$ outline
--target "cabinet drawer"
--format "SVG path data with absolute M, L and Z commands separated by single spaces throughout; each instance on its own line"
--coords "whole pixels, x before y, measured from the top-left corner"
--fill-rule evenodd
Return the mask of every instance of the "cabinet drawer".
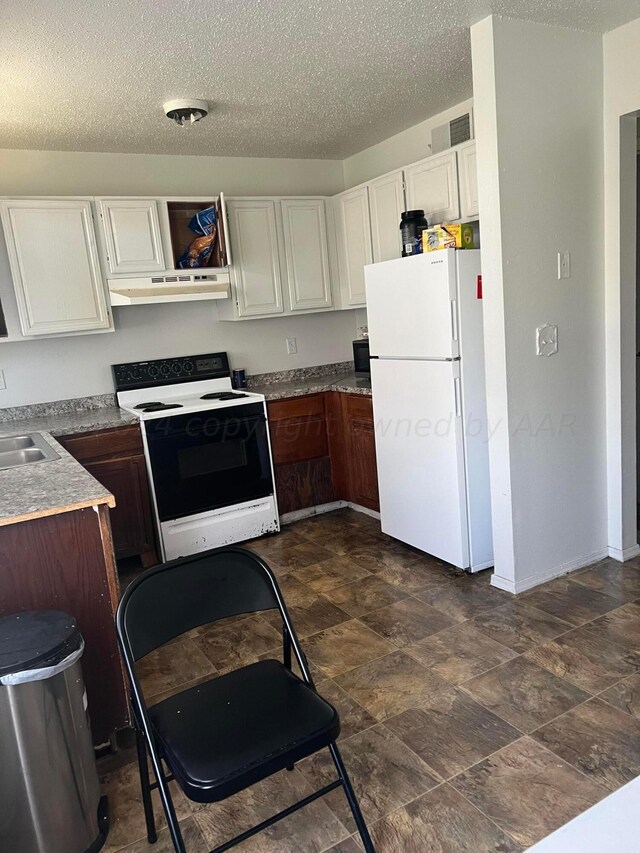
M 58 440 L 69 453 L 80 462 L 86 462 L 98 460 L 104 458 L 114 458 L 130 455 L 138 455 L 143 453 L 142 437 L 138 424 L 74 436 L 62 436 Z
M 282 400 L 272 401 L 267 403 L 269 422 L 305 417 L 318 416 L 324 416 L 325 411 L 323 394 L 313 394 Z
M 373 420 L 373 410 L 371 397 L 360 395 L 350 395 L 345 395 L 346 409 L 348 417 L 353 418 L 357 418 Z

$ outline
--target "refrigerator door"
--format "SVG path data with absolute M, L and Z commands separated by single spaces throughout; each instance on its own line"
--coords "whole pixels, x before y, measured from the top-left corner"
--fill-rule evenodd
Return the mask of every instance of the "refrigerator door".
M 469 568 L 469 555 L 459 368 L 459 362 L 373 359 L 371 363 L 375 436 L 380 498 L 381 527 L 384 532 L 425 552 L 462 568 Z
M 367 313 L 371 354 L 380 357 L 446 359 L 456 358 L 459 354 L 458 315 L 456 301 L 456 262 L 454 249 L 434 252 L 365 266 Z

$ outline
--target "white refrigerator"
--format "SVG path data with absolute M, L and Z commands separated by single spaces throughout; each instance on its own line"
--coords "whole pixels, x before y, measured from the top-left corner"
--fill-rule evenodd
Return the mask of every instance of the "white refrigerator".
M 480 251 L 448 249 L 365 266 L 365 273 L 374 419 L 382 531 L 452 565 L 475 572 L 493 565 L 482 312 Z

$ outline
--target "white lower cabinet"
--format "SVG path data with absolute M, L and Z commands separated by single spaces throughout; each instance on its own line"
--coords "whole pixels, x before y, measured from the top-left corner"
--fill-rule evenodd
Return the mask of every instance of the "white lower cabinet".
M 113 328 L 112 320 L 98 258 L 91 201 L 78 199 L 0 199 L 0 210 L 23 336 L 68 335 L 107 331 Z

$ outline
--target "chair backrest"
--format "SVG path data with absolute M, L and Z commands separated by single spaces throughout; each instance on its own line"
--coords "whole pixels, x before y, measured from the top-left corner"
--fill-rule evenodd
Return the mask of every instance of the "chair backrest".
M 254 552 L 238 547 L 226 547 L 172 561 L 145 572 L 127 588 L 118 608 L 117 627 L 120 639 L 127 647 L 134 660 L 139 659 L 170 640 L 194 628 L 234 615 L 280 607 L 275 581 L 269 567 Z

